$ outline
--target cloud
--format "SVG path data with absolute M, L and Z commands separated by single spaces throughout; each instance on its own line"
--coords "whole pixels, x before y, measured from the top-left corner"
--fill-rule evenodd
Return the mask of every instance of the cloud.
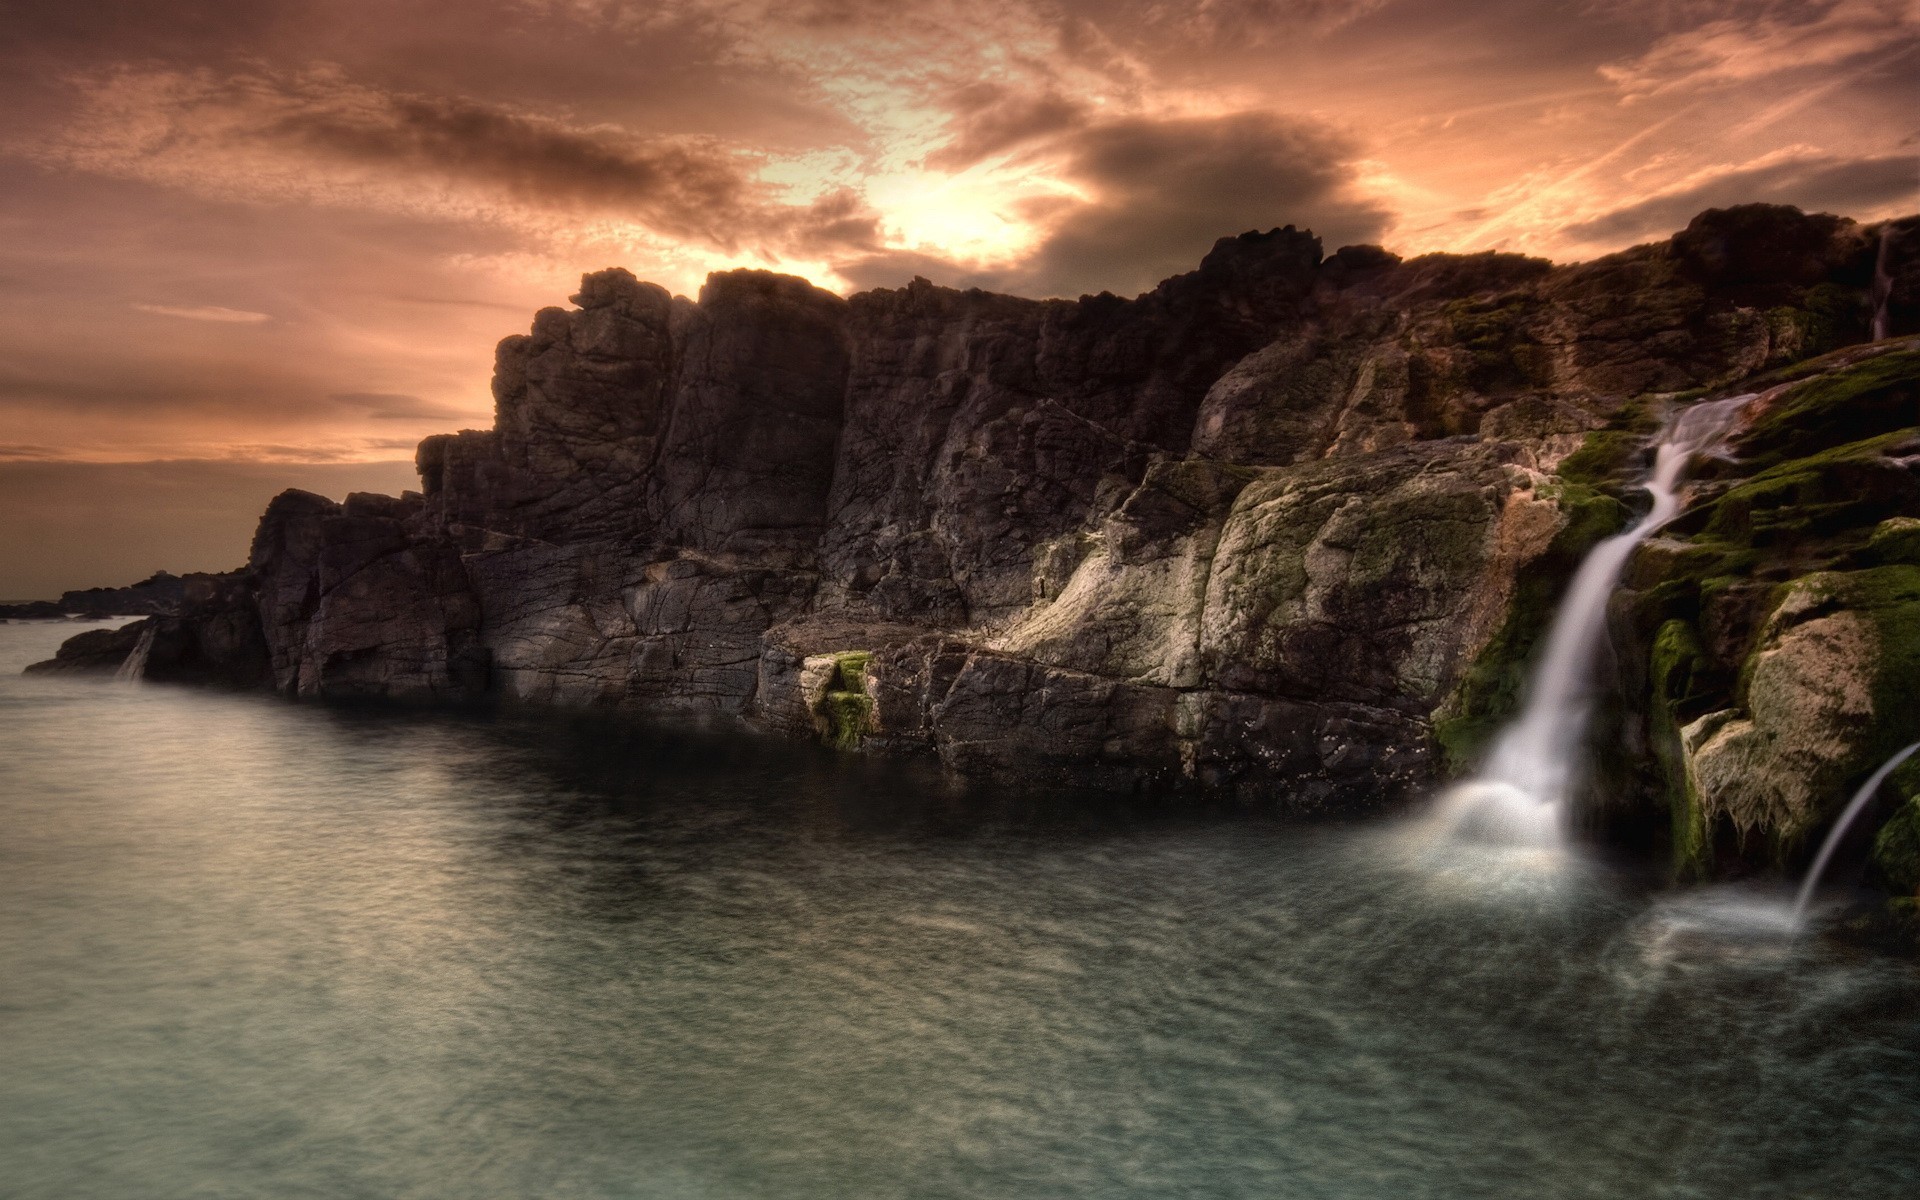
M 75 76 L 80 102 L 74 119 L 42 135 L 27 151 L 43 165 L 167 187 L 217 201 L 264 205 L 311 205 L 465 226 L 494 226 L 561 248 L 598 240 L 665 257 L 695 247 L 772 263 L 879 243 L 878 215 L 846 184 L 784 189 L 760 178 L 773 158 L 765 151 L 698 136 L 642 135 L 611 123 L 585 124 L 503 103 L 391 90 L 348 79 L 338 68 L 235 72 L 122 67 Z M 148 311 L 220 321 L 218 310 L 139 306 Z
M 29 460 L 41 460 L 61 457 L 62 451 L 53 447 L 25 444 L 12 444 L 0 443 L 0 459 Z
M 1835 66 L 1920 37 L 1920 5 L 1910 0 L 1828 0 L 1814 3 L 1765 1 L 1734 4 L 1735 13 L 1663 37 L 1636 57 L 1602 66 L 1599 72 L 1633 99 L 1679 89 L 1749 82 L 1789 70 Z
M 1213 43 L 1227 41 L 1243 44 L 1263 44 L 1275 38 L 1302 31 L 1323 33 L 1338 29 L 1390 4 L 1393 0 L 1200 0 L 1192 4 L 1151 5 L 1146 9 L 1147 23 L 1156 31 L 1174 31 L 1194 40 Z
M 270 314 L 215 306 L 192 306 L 184 307 L 135 303 L 130 306 L 136 310 L 148 313 L 206 322 L 251 324 L 264 322 L 272 320 Z
M 227 446 L 223 458 L 232 462 L 304 465 L 358 464 L 365 462 L 365 442 L 347 446 L 330 446 L 309 444 L 243 443 Z
M 1663 236 L 1685 226 L 1694 215 L 1708 208 L 1763 201 L 1795 205 L 1810 211 L 1858 213 L 1905 201 L 1920 202 L 1920 156 L 1899 155 L 1844 159 L 1815 152 L 1800 152 L 1697 173 L 1673 188 L 1568 227 L 1565 234 L 1571 243 L 1612 244 Z
M 1086 124 L 1091 110 L 1084 102 L 1049 91 L 1032 94 L 1018 91 L 1003 84 L 979 83 L 957 90 L 949 100 L 955 112 L 947 126 L 947 142 L 927 157 L 927 166 L 950 171 L 961 171 L 988 157 L 1027 144 L 1039 138 Z
M 452 421 L 470 418 L 473 412 L 452 406 L 432 403 L 413 395 L 390 393 L 349 392 L 329 394 L 329 399 L 345 406 L 363 410 L 367 417 L 382 420 L 423 420 Z
M 903 282 L 910 273 L 1034 295 L 1071 295 L 1104 290 L 1130 295 L 1147 290 L 1168 276 L 1193 269 L 1219 237 L 1286 224 L 1313 228 L 1330 247 L 1379 238 L 1390 220 L 1385 208 L 1358 195 L 1354 185 L 1356 144 L 1324 126 L 1263 112 L 1241 112 L 1218 116 L 1132 117 L 1089 124 L 1052 140 L 1034 152 L 1057 156 L 1059 173 L 1092 199 L 1062 206 L 1038 245 L 1021 262 L 991 270 L 957 268 L 922 253 L 887 252 L 838 267 L 845 276 L 872 285 Z
M 572 126 L 554 118 L 463 98 L 396 92 L 350 81 L 334 69 L 221 75 L 212 71 L 140 70 L 125 68 L 80 78 L 83 105 L 78 120 L 41 148 L 41 158 L 83 169 L 250 199 L 293 199 L 412 211 L 435 207 L 470 216 L 506 209 L 613 215 L 633 220 L 670 236 L 730 245 L 757 203 L 748 159 L 703 139 L 635 136 L 613 128 Z

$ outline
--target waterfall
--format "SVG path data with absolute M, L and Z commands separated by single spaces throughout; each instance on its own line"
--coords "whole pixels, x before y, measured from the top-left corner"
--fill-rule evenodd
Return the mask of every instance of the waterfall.
M 1605 632 L 1607 602 L 1627 561 L 1640 544 L 1677 514 L 1681 506 L 1680 482 L 1692 456 L 1716 448 L 1753 395 L 1749 394 L 1695 405 L 1678 414 L 1657 442 L 1654 466 L 1644 484 L 1654 500 L 1650 511 L 1627 531 L 1596 544 L 1578 570 L 1548 634 L 1545 653 L 1528 685 L 1524 710 L 1500 735 L 1488 760 L 1474 778 L 1448 791 L 1439 812 L 1447 830 L 1482 840 L 1550 847 L 1563 841 L 1566 805 L 1590 711 L 1593 666 Z
M 143 680 L 154 640 L 157 626 L 153 621 L 149 620 L 132 650 L 116 672 L 115 679 L 120 682 L 135 682 Z
M 1850 826 L 1875 795 L 1888 776 L 1920 748 L 1919 741 L 1897 752 L 1869 777 L 1856 792 L 1822 845 L 1800 889 L 1790 923 L 1796 931 L 1801 925 L 1817 885 L 1830 859 L 1840 844 Z
M 1875 307 L 1870 338 L 1875 341 L 1883 340 L 1889 336 L 1888 310 L 1892 292 L 1892 280 L 1889 267 L 1890 248 L 1893 235 L 1893 224 L 1889 222 L 1882 226 L 1878 246 L 1872 292 Z

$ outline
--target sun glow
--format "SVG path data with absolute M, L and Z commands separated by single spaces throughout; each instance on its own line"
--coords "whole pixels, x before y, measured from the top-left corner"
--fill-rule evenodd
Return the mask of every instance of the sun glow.
M 979 262 L 1003 260 L 1014 257 L 1031 247 L 1041 231 L 1011 211 L 1032 187 L 1032 180 L 991 169 L 973 169 L 953 176 L 923 171 L 901 171 L 873 178 L 867 188 L 869 197 L 880 212 L 889 243 L 907 248 L 935 250 L 952 257 Z

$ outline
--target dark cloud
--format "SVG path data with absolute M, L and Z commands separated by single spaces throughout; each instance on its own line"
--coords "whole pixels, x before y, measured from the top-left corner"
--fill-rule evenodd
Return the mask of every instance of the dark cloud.
M 269 498 L 292 486 L 339 498 L 351 491 L 395 492 L 419 486 L 410 462 L 339 464 L 275 464 L 186 460 L 136 463 L 0 462 L 0 559 L 0 596 L 10 600 L 53 598 L 66 589 L 126 585 L 156 571 L 228 570 L 244 563 L 254 527 Z
M 872 251 L 881 244 L 880 214 L 870 206 L 859 192 L 848 187 L 830 192 L 806 206 L 791 206 L 767 215 L 759 232 L 768 249 L 776 254 L 783 251 L 811 257 L 836 258 L 850 252 Z
M 259 137 L 294 140 L 320 152 L 364 164 L 479 184 L 536 207 L 608 212 L 636 219 L 661 233 L 732 247 L 757 206 L 744 158 L 702 142 L 637 138 L 613 131 L 572 127 L 555 120 L 462 98 L 391 94 L 360 87 L 331 87 L 329 79 L 282 85 L 270 102 L 277 112 L 258 129 Z M 232 97 L 249 103 L 278 81 L 245 78 L 233 80 Z
M 1219 236 L 1291 223 L 1316 230 L 1330 246 L 1377 240 L 1390 220 L 1385 209 L 1351 194 L 1355 145 L 1323 128 L 1256 111 L 1216 118 L 1130 119 L 1094 127 L 1074 139 L 1070 173 L 1095 190 L 1098 200 L 1064 218 L 1020 273 L 1037 289 L 1060 294 L 1105 288 L 1124 293 L 1145 290 L 1167 276 L 1192 267 Z
M 254 70 L 226 75 L 114 68 L 78 79 L 83 115 L 74 125 L 42 140 L 32 151 L 43 165 L 194 190 L 210 198 L 269 204 L 305 203 L 562 237 L 588 219 L 609 218 L 643 227 L 662 240 L 778 259 L 877 243 L 879 218 L 852 189 L 842 187 L 803 203 L 790 202 L 756 177 L 767 157 L 706 138 L 641 136 L 609 125 L 586 125 L 473 98 L 393 92 L 348 78 L 333 68 L 281 73 Z M 267 320 L 267 315 L 220 308 L 138 304 L 143 311 L 204 320 Z
M 913 273 L 964 286 L 981 286 L 1041 296 L 1107 291 L 1136 295 L 1172 275 L 1193 269 L 1219 237 L 1286 224 L 1314 229 L 1330 247 L 1378 240 L 1390 221 L 1386 209 L 1353 193 L 1355 144 L 1322 126 L 1252 111 L 1218 117 L 1132 118 L 1089 125 L 1049 144 L 1047 151 L 1064 156 L 1066 173 L 1096 198 L 1064 209 L 1037 250 L 1015 267 L 997 271 L 968 271 L 923 254 L 883 253 L 838 268 L 851 279 L 872 286 L 901 283 Z
M 950 100 L 955 114 L 949 123 L 947 143 L 927 157 L 926 164 L 940 170 L 959 171 L 989 157 L 1085 124 L 1091 111 L 1085 103 L 1051 92 L 1024 94 L 1001 85 L 977 84 L 958 90 Z
M 1795 205 L 1810 211 L 1857 212 L 1910 198 L 1920 208 L 1920 156 L 1905 155 L 1842 160 L 1827 156 L 1799 157 L 1721 172 L 1703 181 L 1631 204 L 1568 228 L 1569 239 L 1610 246 L 1632 239 L 1653 239 L 1682 228 L 1703 209 L 1762 201 Z

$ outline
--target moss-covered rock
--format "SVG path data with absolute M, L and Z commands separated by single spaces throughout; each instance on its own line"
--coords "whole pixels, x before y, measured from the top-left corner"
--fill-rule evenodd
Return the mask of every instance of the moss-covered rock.
M 1888 890 L 1898 896 L 1920 899 L 1920 797 L 1911 797 L 1904 803 L 1879 831 L 1874 840 L 1871 861 L 1874 877 Z
M 855 750 L 869 733 L 874 732 L 875 706 L 868 684 L 867 672 L 872 660 L 871 651 L 857 650 L 808 657 L 803 672 L 808 681 L 810 693 L 817 696 L 811 705 L 816 727 L 823 744 L 838 750 Z
M 1894 565 L 1858 571 L 1818 573 L 1793 580 L 1757 638 L 1729 707 L 1705 736 L 1696 736 L 1685 769 L 1706 820 L 1726 819 L 1737 829 L 1765 834 L 1778 861 L 1793 857 L 1844 801 L 1858 781 L 1915 736 L 1920 710 L 1920 566 Z
M 1567 584 L 1583 558 L 1599 541 L 1623 529 L 1631 515 L 1622 503 L 1584 483 L 1561 482 L 1544 493 L 1558 504 L 1566 520 L 1543 554 L 1515 579 L 1506 617 L 1434 719 L 1434 732 L 1449 772 L 1457 774 L 1467 769 L 1478 757 L 1498 728 L 1516 712 L 1537 641 L 1546 633 Z
M 1695 691 L 1696 675 L 1705 664 L 1706 654 L 1690 622 L 1671 618 L 1661 626 L 1653 641 L 1648 672 L 1652 704 L 1648 715 L 1652 744 L 1666 788 L 1671 832 L 1671 866 L 1677 878 L 1696 878 L 1706 874 L 1710 866 L 1710 825 L 1686 770 L 1686 750 L 1682 743 L 1682 713 Z
M 1920 348 L 1904 348 L 1876 354 L 1835 370 L 1823 372 L 1767 394 L 1753 415 L 1752 424 L 1737 442 L 1742 457 L 1762 467 L 1920 424 Z
M 1920 517 L 1891 517 L 1876 525 L 1869 536 L 1868 551 L 1872 561 L 1881 564 L 1920 564 Z

